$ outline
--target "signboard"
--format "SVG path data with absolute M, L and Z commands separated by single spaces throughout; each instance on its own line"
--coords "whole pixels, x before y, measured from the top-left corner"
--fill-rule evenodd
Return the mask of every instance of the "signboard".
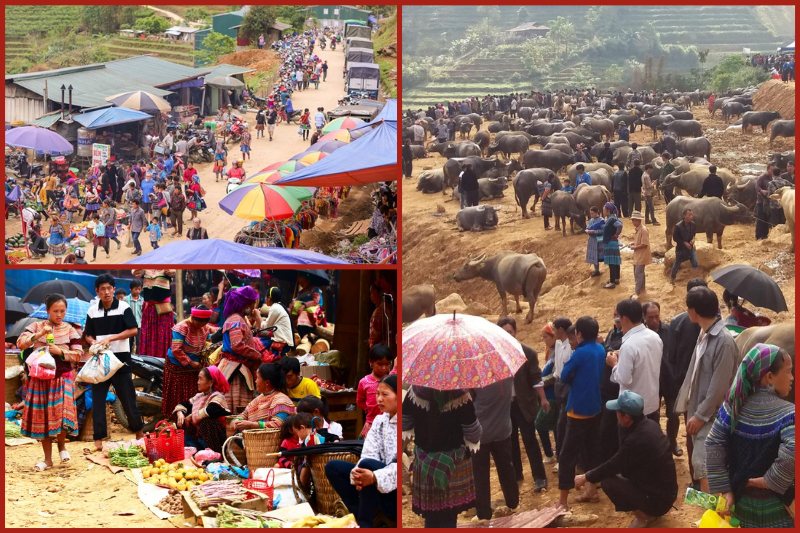
M 749 55 L 750 53 L 751 55 L 751 49 L 746 47 L 743 47 L 743 54 Z
M 110 157 L 111 145 L 94 143 L 92 145 L 92 165 L 105 165 L 107 161 Z

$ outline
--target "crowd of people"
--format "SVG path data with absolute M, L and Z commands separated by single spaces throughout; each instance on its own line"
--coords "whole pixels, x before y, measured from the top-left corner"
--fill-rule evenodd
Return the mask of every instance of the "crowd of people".
M 794 81 L 795 77 L 795 60 L 794 53 L 789 54 L 754 54 L 749 59 L 751 66 L 763 69 L 771 73 L 772 77 L 779 77 L 783 82 Z
M 530 346 L 522 345 L 527 360 L 513 378 L 476 390 L 441 391 L 413 385 L 403 401 L 402 424 L 404 437 L 413 437 L 415 445 L 412 478 L 412 510 L 424 518 L 426 527 L 455 527 L 459 513 L 474 508 L 479 522 L 519 510 L 522 472 L 520 433 L 537 494 L 547 490 L 546 464 L 558 475 L 559 506 L 568 511 L 573 502 L 598 503 L 600 487 L 618 512 L 633 513 L 632 527 L 646 527 L 670 511 L 683 490 L 678 485 L 674 456 L 688 455 L 692 485 L 698 491 L 724 495 L 743 527 L 789 527 L 793 524 L 794 472 L 794 406 L 785 399 L 792 388 L 792 360 L 783 348 L 759 343 L 740 359 L 738 349 L 722 318 L 718 296 L 698 277 L 687 282 L 686 310 L 669 321 L 662 320 L 658 302 L 626 299 L 615 304 L 613 328 L 602 338 L 595 317 L 557 318 L 542 328 L 543 358 Z M 493 458 L 506 506 L 492 510 L 489 458 Z M 502 316 L 497 324 L 516 337 L 516 321 Z M 680 426 L 686 427 L 685 452 L 677 439 Z M 660 429 L 659 418 L 666 415 L 666 431 Z

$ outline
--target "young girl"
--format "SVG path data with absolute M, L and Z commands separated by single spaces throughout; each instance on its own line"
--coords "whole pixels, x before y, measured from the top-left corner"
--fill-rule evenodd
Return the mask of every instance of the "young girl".
M 217 143 L 217 146 L 215 152 L 214 168 L 213 168 L 215 176 L 215 181 L 219 182 L 222 177 L 223 173 L 226 162 L 226 153 L 225 148 L 223 143 Z
M 110 258 L 109 251 L 109 243 L 106 234 L 106 225 L 100 217 L 99 213 L 95 212 L 93 215 L 92 221 L 89 226 L 91 229 L 93 223 L 93 232 L 94 236 L 93 241 L 93 262 L 96 261 L 96 256 L 98 248 L 99 247 L 103 248 L 106 253 L 106 259 Z
M 162 234 L 160 225 L 157 219 L 154 217 L 147 227 L 148 233 L 149 231 L 151 245 L 154 250 L 159 248 L 158 242 L 160 239 Z
M 586 253 L 586 262 L 594 266 L 594 270 L 591 276 L 597 276 L 601 275 L 599 268 L 599 263 L 603 257 L 603 243 L 602 239 L 603 229 L 605 225 L 605 221 L 600 215 L 600 210 L 595 206 L 590 207 L 590 218 L 585 231 L 589 237 L 588 237 Z
M 68 227 L 63 220 L 62 216 L 55 211 L 51 216 L 51 221 L 49 229 L 49 252 L 55 257 L 55 264 L 60 264 L 64 255 L 66 254 L 67 243 L 69 232 Z
M 300 125 L 302 136 L 303 141 L 308 140 L 310 132 L 310 113 L 308 108 L 305 108 L 300 118 Z
M 313 416 L 308 413 L 297 413 L 293 418 L 292 422 L 293 434 L 298 441 L 301 448 L 318 445 L 324 443 L 324 438 L 315 432 Z M 301 457 L 297 464 L 299 484 L 307 493 L 311 483 L 311 472 L 310 465 L 306 457 Z
M 245 129 L 241 136 L 240 148 L 242 155 L 242 161 L 250 159 L 250 151 L 251 135 L 248 129 Z
M 295 415 L 291 415 L 284 423 L 281 428 L 279 452 L 290 451 L 299 448 L 300 444 L 294 433 L 293 424 Z M 277 466 L 281 468 L 285 468 L 289 469 L 294 467 L 294 462 L 292 458 L 288 457 L 280 457 L 277 462 Z
M 340 423 L 329 420 L 329 410 L 326 402 L 316 396 L 310 395 L 301 399 L 297 405 L 297 412 L 309 413 L 314 419 L 317 432 L 320 436 L 324 437 L 326 442 L 331 442 L 343 439 L 343 429 Z

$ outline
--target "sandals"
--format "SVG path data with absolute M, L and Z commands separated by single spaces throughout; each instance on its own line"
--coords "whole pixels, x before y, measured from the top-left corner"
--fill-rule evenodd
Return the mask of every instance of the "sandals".
M 34 469 L 37 472 L 42 472 L 46 470 L 52 469 L 52 465 L 47 465 L 47 463 L 43 460 L 40 461 L 35 464 Z
M 68 451 L 67 450 L 63 450 L 58 452 L 62 463 L 66 463 L 70 461 L 71 457 Z

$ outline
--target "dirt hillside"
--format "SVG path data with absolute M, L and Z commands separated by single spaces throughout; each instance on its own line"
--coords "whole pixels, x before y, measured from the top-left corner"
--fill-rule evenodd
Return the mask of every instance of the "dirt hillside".
M 795 82 L 785 83 L 781 81 L 772 79 L 762 84 L 759 88 L 753 99 L 753 109 L 757 111 L 778 111 L 783 119 L 790 119 L 795 118 Z

